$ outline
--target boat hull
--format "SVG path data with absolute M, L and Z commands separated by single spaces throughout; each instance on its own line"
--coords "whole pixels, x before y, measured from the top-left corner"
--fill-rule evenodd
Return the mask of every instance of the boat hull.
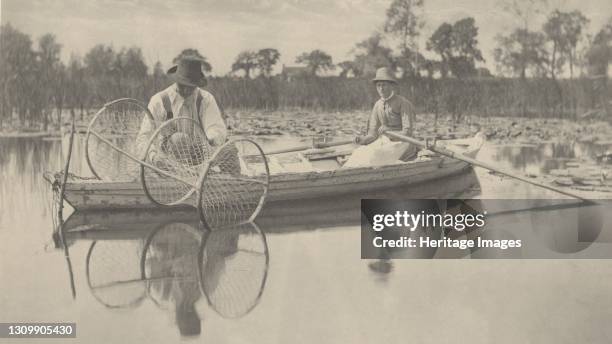
M 342 168 L 330 171 L 286 173 L 271 175 L 266 203 L 272 203 L 323 198 L 349 194 L 365 194 L 371 192 L 418 185 L 464 172 L 472 166 L 463 161 L 443 156 L 432 156 L 418 161 L 376 167 Z M 145 209 L 162 207 L 150 201 L 138 180 L 126 182 L 112 182 L 96 180 L 81 180 L 69 177 L 65 192 L 65 200 L 76 210 L 127 209 Z M 481 144 L 467 146 L 463 153 L 470 156 L 475 156 Z M 57 177 L 47 173 L 44 178 L 53 184 L 59 182 Z M 173 206 L 177 208 L 190 207 L 190 201 L 183 205 Z M 432 197 L 437 194 L 434 182 L 431 192 Z M 406 190 L 403 197 L 411 197 L 410 190 Z

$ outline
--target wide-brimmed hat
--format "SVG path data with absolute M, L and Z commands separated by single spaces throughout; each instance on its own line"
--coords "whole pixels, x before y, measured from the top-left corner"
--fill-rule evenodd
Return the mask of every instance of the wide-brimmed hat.
M 206 85 L 207 81 L 203 72 L 202 71 L 202 64 L 203 60 L 195 57 L 185 57 L 180 59 L 176 65 L 170 68 L 167 72 L 170 75 L 174 77 L 175 82 L 184 85 L 198 87 L 202 87 Z
M 386 67 L 382 67 L 382 68 L 377 69 L 375 78 L 371 80 L 374 84 L 378 81 L 385 81 L 397 84 L 397 81 L 394 76 L 390 69 Z

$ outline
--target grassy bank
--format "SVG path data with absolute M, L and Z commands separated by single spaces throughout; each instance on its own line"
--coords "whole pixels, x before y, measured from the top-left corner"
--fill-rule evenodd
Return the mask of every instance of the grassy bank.
M 400 81 L 400 93 L 410 99 L 416 107 L 418 113 L 429 113 L 441 118 L 449 116 L 458 122 L 463 116 L 548 118 L 577 119 L 589 112 L 609 117 L 610 105 L 606 116 L 605 105 L 612 97 L 612 88 L 606 79 L 576 79 L 572 80 L 481 78 L 463 80 L 455 79 L 433 79 L 422 78 Z M 326 78 L 302 78 L 290 81 L 278 77 L 253 79 L 235 78 L 210 78 L 207 88 L 216 98 L 219 104 L 228 112 L 235 110 L 268 111 L 291 111 L 295 110 L 324 112 L 345 111 L 369 111 L 378 97 L 371 82 L 366 79 L 330 77 Z M 0 114 L 0 132 L 44 131 L 46 121 L 48 128 L 58 128 L 61 123 L 68 121 L 70 111 L 74 111 L 79 122 L 85 125 L 89 119 L 104 103 L 119 97 L 114 93 L 104 93 L 105 88 L 96 88 L 97 92 L 75 103 L 68 93 L 62 109 L 48 108 L 43 111 L 33 112 L 27 108 L 21 112 L 14 108 L 12 117 L 6 112 Z M 146 103 L 153 93 L 166 87 L 172 82 L 165 78 L 146 87 L 126 91 L 121 95 L 134 97 Z
M 518 116 L 534 118 L 543 117 L 573 118 L 589 110 L 601 107 L 604 99 L 612 99 L 612 88 L 601 80 L 583 79 L 568 80 L 534 79 L 521 80 L 517 79 L 485 78 L 463 80 L 455 79 L 430 79 L 422 78 L 400 81 L 400 93 L 409 98 L 421 113 L 450 114 L 456 116 L 467 114 L 482 116 Z M 288 81 L 278 78 L 253 80 L 221 78 L 210 80 L 209 88 L 225 108 L 267 109 L 281 109 L 296 108 L 312 110 L 343 111 L 370 109 L 377 98 L 374 88 L 369 80 L 363 79 L 329 77 L 331 78 L 305 78 L 292 81 Z

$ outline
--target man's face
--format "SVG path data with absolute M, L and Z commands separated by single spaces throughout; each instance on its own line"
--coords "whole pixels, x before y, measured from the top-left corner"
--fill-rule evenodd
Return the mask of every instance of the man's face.
M 378 93 L 381 98 L 387 98 L 392 95 L 394 85 L 390 82 L 386 81 L 377 81 L 376 84 L 376 88 Z
M 177 90 L 180 96 L 184 98 L 188 98 L 194 91 L 196 87 L 194 86 L 185 85 L 181 84 L 177 84 Z

